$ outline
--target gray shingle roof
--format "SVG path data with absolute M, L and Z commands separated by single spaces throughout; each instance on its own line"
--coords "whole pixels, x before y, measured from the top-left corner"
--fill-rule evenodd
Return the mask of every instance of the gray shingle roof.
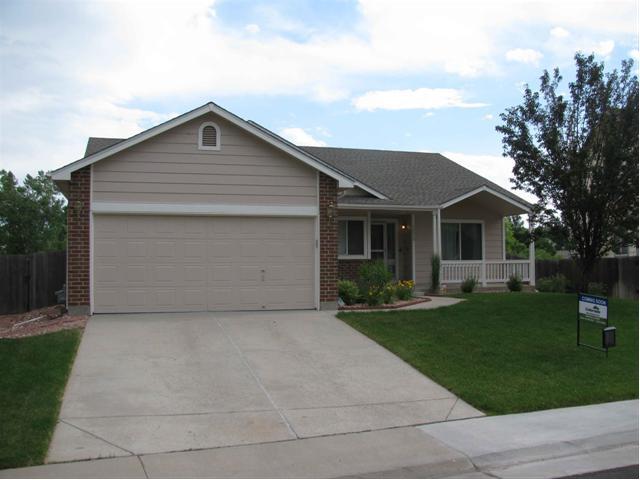
M 112 138 L 90 137 L 88 141 L 85 153 L 85 157 L 92 155 L 98 152 L 116 144 L 126 139 Z
M 300 147 L 310 153 L 388 196 L 392 201 L 373 199 L 366 199 L 362 197 L 343 197 L 340 203 L 393 204 L 423 206 L 436 206 L 483 186 L 487 186 L 520 203 L 529 205 L 526 201 L 483 177 L 467 169 L 438 153 L 428 153 L 323 147 Z
M 309 147 L 305 146 L 300 148 L 337 169 L 386 195 L 390 200 L 377 199 L 372 197 L 346 196 L 341 198 L 340 203 L 348 204 L 437 206 L 477 188 L 487 186 L 524 205 L 529 203 L 503 188 L 437 153 L 428 153 L 325 147 Z M 92 155 L 125 139 L 92 137 L 88 141 L 85 156 Z

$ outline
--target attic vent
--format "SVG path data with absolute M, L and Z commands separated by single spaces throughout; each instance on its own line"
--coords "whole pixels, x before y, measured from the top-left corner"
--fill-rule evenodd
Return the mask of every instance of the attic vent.
M 213 147 L 217 146 L 217 132 L 214 126 L 207 126 L 203 129 L 202 142 L 203 146 Z
M 201 125 L 199 132 L 199 149 L 206 150 L 220 150 L 220 131 L 217 125 L 212 122 L 206 122 Z

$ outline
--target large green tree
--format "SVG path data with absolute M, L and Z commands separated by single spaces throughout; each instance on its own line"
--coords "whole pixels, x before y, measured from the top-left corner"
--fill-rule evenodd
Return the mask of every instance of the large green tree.
M 604 64 L 596 61 L 592 55 L 575 54 L 576 78 L 568 84 L 567 95 L 562 94 L 562 76 L 557 68 L 551 73 L 545 70 L 540 79 L 540 91 L 533 91 L 527 84 L 522 104 L 508 109 L 500 117 L 503 123 L 495 128 L 503 135 L 503 153 L 515 160 L 512 181 L 516 187 L 534 194 L 540 199 L 534 210 L 534 221 L 565 238 L 582 271 L 583 282 L 587 282 L 598 258 L 621 244 L 638 244 L 638 79 L 633 73 L 633 60 L 623 61 L 620 70 L 605 72 Z
M 36 176 L 27 175 L 21 186 L 13 174 L 5 170 L 0 170 L 0 254 L 23 254 L 41 251 L 61 250 L 66 248 L 66 208 L 64 200 L 49 177 L 40 170 Z

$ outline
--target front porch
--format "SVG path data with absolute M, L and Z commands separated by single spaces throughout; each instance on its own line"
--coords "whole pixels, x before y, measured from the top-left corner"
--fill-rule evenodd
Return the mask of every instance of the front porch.
M 440 273 L 440 285 L 455 289 L 467 278 L 474 277 L 482 287 L 489 288 L 503 287 L 511 275 L 515 274 L 531 286 L 535 286 L 535 260 L 534 245 L 530 244 L 529 259 L 507 259 L 504 220 L 506 216 L 528 213 L 522 206 L 485 189 L 480 189 L 435 208 L 359 205 L 350 199 L 338 201 L 338 272 L 341 279 L 356 279 L 359 266 L 365 261 L 378 259 L 383 260 L 397 280 L 414 280 L 418 292 L 430 291 L 432 283 L 432 257 L 438 254 L 441 260 Z

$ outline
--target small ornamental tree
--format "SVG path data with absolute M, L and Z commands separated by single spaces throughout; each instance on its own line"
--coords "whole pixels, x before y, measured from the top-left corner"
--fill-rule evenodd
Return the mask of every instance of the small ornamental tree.
M 575 57 L 576 79 L 568 84 L 566 99 L 560 89 L 562 78 L 557 68 L 551 73 L 545 70 L 540 79 L 540 90 L 535 92 L 526 85 L 522 104 L 508 109 L 500 117 L 503 123 L 495 128 L 502 134 L 503 154 L 515 160 L 512 181 L 516 187 L 536 195 L 540 201 L 535 205 L 533 221 L 551 231 L 562 233 L 582 272 L 583 289 L 587 283 L 598 258 L 622 244 L 638 244 L 638 79 L 633 73 L 633 60 L 623 61 L 620 71 L 605 72 L 603 63 L 596 62 L 593 55 L 587 56 L 578 53 Z

